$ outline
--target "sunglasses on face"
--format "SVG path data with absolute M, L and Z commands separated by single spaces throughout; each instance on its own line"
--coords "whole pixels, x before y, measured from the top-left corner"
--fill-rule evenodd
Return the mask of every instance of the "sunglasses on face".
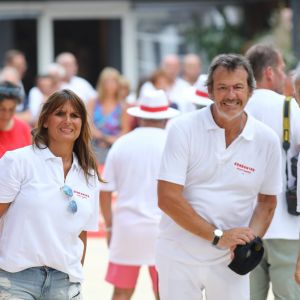
M 78 209 L 76 201 L 73 198 L 72 200 L 73 194 L 73 190 L 67 185 L 63 185 L 65 186 L 61 187 L 62 192 L 67 196 L 69 201 L 68 204 L 68 211 L 69 211 L 73 214 L 75 214 L 76 213 Z

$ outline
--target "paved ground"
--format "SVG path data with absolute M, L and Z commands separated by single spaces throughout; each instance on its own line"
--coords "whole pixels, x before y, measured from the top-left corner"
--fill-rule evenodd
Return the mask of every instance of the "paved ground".
M 112 289 L 111 285 L 105 282 L 104 278 L 107 265 L 108 255 L 105 239 L 103 238 L 89 238 L 85 264 L 84 270 L 85 272 L 85 282 L 83 286 L 83 290 L 84 300 L 111 300 Z M 154 297 L 152 293 L 151 284 L 148 276 L 148 272 L 146 268 L 142 268 L 140 276 L 136 290 L 132 300 L 154 300 Z M 274 300 L 274 297 L 270 294 L 267 300 Z M 187 298 L 182 300 L 188 300 Z
M 85 281 L 83 286 L 83 290 L 84 300 L 107 300 L 111 299 L 112 291 L 112 286 L 105 281 L 104 278 L 107 265 L 108 257 L 108 253 L 105 240 L 104 238 L 89 238 L 85 264 L 84 268 L 85 276 Z M 150 280 L 148 274 L 147 268 L 142 268 L 137 287 L 132 300 L 153 300 L 155 299 L 153 295 Z

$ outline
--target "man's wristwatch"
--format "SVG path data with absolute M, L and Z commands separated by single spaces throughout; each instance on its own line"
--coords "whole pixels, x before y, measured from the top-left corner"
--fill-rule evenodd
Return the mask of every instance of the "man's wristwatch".
M 214 233 L 214 238 L 212 242 L 213 245 L 217 245 L 220 239 L 223 235 L 223 231 L 219 229 L 215 229 L 213 233 Z

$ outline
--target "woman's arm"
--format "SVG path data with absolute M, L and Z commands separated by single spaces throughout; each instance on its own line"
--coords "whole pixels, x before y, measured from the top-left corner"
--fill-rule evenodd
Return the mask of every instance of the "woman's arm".
M 106 230 L 106 235 L 107 241 L 108 247 L 110 242 L 112 231 L 111 233 L 112 227 L 112 206 L 111 208 L 112 200 L 112 192 L 106 191 L 101 191 L 100 194 L 100 205 L 102 214 L 104 219 Z
M 2 217 L 9 207 L 10 205 L 10 203 L 0 203 L 0 218 Z
M 125 103 L 122 104 L 121 119 L 121 131 L 120 135 L 122 135 L 128 133 L 131 129 L 132 120 L 132 116 L 131 116 L 127 113 L 127 109 L 131 106 L 129 104 Z
M 102 139 L 103 137 L 102 133 L 95 127 L 93 120 L 93 115 L 96 99 L 93 98 L 88 101 L 86 106 L 88 115 L 88 119 L 91 131 L 92 137 L 96 139 Z
M 130 115 L 128 115 L 126 111 L 128 107 L 128 105 L 126 104 L 122 104 L 121 112 L 120 125 L 120 131 L 118 135 L 113 135 L 115 136 L 109 135 L 103 136 L 103 141 L 105 141 L 108 145 L 112 145 L 119 137 L 127 133 L 131 130 L 131 122 Z
M 82 231 L 80 235 L 79 236 L 82 241 L 84 245 L 83 253 L 81 261 L 82 265 L 84 265 L 85 256 L 86 252 L 87 242 L 87 231 Z

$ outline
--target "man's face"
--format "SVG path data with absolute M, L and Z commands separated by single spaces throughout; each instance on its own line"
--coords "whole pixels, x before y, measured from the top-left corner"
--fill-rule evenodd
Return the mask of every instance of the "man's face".
M 171 57 L 166 58 L 162 65 L 162 68 L 166 73 L 168 77 L 171 81 L 174 81 L 178 75 L 180 71 L 180 62 L 178 58 L 173 56 Z
M 248 75 L 246 71 L 243 67 L 239 67 L 232 71 L 228 70 L 221 66 L 214 71 L 213 78 L 213 85 L 209 87 L 209 95 L 211 99 L 215 102 L 215 111 L 219 117 L 229 120 L 232 120 L 238 117 L 242 114 L 250 96 L 251 96 L 251 92 L 247 83 Z
M 21 78 L 23 78 L 27 69 L 27 64 L 26 60 L 24 56 L 20 54 L 20 55 L 15 56 L 12 62 L 11 66 L 15 68 L 18 72 Z
M 273 85 L 273 91 L 277 92 L 278 93 L 283 94 L 286 77 L 285 68 L 285 64 L 281 54 L 279 54 L 278 57 L 278 62 L 277 66 L 273 68 L 273 79 L 272 77 Z
M 161 76 L 157 77 L 154 84 L 157 89 L 161 89 L 165 91 L 167 91 L 169 87 L 170 84 L 168 78 L 167 78 L 164 76 Z
M 65 69 L 66 74 L 65 75 L 66 78 L 65 78 L 67 82 L 74 76 L 76 75 L 78 70 L 77 63 L 74 57 L 66 55 L 63 59 L 59 62 L 61 66 Z
M 15 100 L 11 99 L 5 99 L 1 101 L 0 102 L 0 130 L 6 130 L 10 123 L 15 113 L 16 108 L 17 104 Z
M 188 77 L 186 78 L 192 80 L 195 82 L 201 72 L 201 64 L 199 60 L 195 58 L 191 58 L 187 60 L 186 60 L 183 67 L 185 76 Z
M 300 79 L 299 79 L 295 81 L 294 85 L 295 93 L 295 97 L 299 105 L 300 105 Z

